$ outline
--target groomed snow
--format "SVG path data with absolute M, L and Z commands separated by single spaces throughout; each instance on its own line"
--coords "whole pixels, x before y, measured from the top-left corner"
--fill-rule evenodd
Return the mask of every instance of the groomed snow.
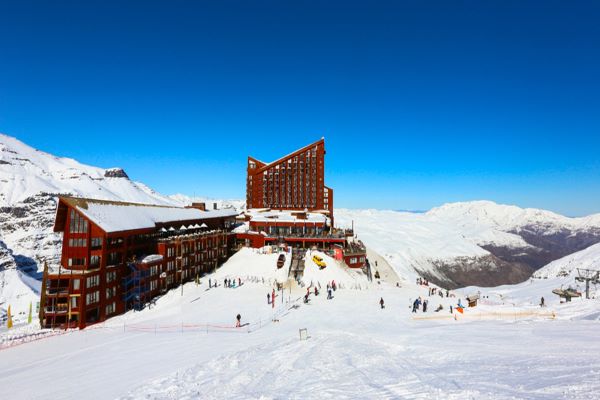
M 239 398 L 269 399 L 314 397 L 318 398 L 503 399 L 592 399 L 600 388 L 600 343 L 597 339 L 598 321 L 591 317 L 593 310 L 600 311 L 600 300 L 578 300 L 565 305 L 548 296 L 548 306 L 543 309 L 517 294 L 511 297 L 513 303 L 498 304 L 482 290 L 482 304 L 454 317 L 447 308 L 466 294 L 459 290 L 452 293 L 457 297 L 428 296 L 428 288 L 407 282 L 397 287 L 385 283 L 375 284 L 368 290 L 337 289 L 332 300 L 312 295 L 309 305 L 300 302 L 305 288 L 293 288 L 278 292 L 274 308 L 267 303 L 266 294 L 272 290 L 271 283 L 252 279 L 244 280 L 244 271 L 250 277 L 273 273 L 277 256 L 248 249 L 232 258 L 210 278 L 221 282 L 219 287 L 208 290 L 208 277 L 203 278 L 199 287 L 191 283 L 169 292 L 148 309 L 119 316 L 83 331 L 75 331 L 0 350 L 0 385 L 11 388 L 11 399 L 114 398 L 134 399 Z M 409 306 L 418 295 L 429 300 L 429 312 L 412 314 Z M 242 275 L 243 285 L 234 289 L 222 287 L 222 278 Z M 299 341 L 299 328 L 308 328 L 309 340 Z M 236 313 L 241 313 L 243 328 L 233 328 Z M 380 297 L 385 299 L 385 309 L 379 307 Z M 432 312 L 440 304 L 445 308 L 439 312 Z

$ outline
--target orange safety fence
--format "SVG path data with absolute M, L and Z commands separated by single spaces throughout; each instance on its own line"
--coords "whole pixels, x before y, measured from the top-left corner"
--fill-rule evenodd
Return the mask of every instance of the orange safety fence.
M 156 334 L 171 333 L 226 333 L 250 333 L 259 330 L 289 313 L 291 309 L 295 307 L 300 302 L 301 298 L 298 298 L 286 304 L 286 307 L 280 308 L 269 318 L 262 319 L 240 326 L 209 323 L 184 323 L 167 325 L 151 324 L 139 324 L 123 322 L 119 324 L 112 321 L 107 321 L 89 326 L 83 330 L 75 329 L 61 330 L 57 329 L 53 330 L 43 330 L 31 333 L 27 333 L 17 334 L 13 337 L 4 338 L 4 342 L 0 342 L 0 351 L 15 347 L 24 344 L 48 338 L 76 332 L 88 332 L 98 330 L 111 330 L 123 332 L 130 332 Z
M 412 317 L 413 320 L 439 320 L 454 319 L 458 320 L 463 319 L 475 320 L 488 319 L 512 320 L 535 317 L 555 319 L 557 315 L 554 311 L 535 311 L 530 311 L 499 312 L 468 312 L 460 314 L 455 313 L 451 314 L 447 313 L 436 315 L 421 315 Z

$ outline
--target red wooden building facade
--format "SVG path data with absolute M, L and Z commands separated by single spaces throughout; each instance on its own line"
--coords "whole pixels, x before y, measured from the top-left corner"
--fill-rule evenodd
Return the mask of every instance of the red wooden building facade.
M 235 237 L 230 231 L 234 224 L 237 212 L 233 210 L 219 210 L 203 211 L 199 209 L 159 206 L 66 197 L 60 197 L 58 205 L 54 230 L 63 233 L 63 246 L 59 268 L 44 269 L 40 315 L 42 327 L 84 327 L 132 309 L 140 309 L 155 296 L 207 272 L 211 272 L 229 256 L 235 244 Z

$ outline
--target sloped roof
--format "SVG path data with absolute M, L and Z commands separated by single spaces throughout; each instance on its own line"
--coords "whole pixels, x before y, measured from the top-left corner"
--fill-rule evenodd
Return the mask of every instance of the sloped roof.
M 322 138 L 317 141 L 301 148 L 278 159 L 269 163 L 265 163 L 254 158 L 249 156 L 252 160 L 257 161 L 263 164 L 265 164 L 261 166 L 259 165 L 255 172 L 255 174 L 263 171 L 269 168 L 306 151 L 310 149 L 315 146 L 317 146 L 324 143 L 324 138 Z
M 54 231 L 62 231 L 66 217 L 59 214 L 67 211 L 65 206 L 61 212 L 61 203 L 71 206 L 106 232 L 117 232 L 141 229 L 154 228 L 158 225 L 173 224 L 184 222 L 197 222 L 208 219 L 223 217 L 232 217 L 238 214 L 234 209 L 225 209 L 205 211 L 193 208 L 122 202 L 72 197 L 60 197 Z

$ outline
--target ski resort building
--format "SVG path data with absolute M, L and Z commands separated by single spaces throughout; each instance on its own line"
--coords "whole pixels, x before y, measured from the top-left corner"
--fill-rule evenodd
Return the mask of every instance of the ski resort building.
M 270 163 L 265 163 L 248 156 L 247 173 L 247 210 L 243 216 L 246 226 L 245 230 L 237 230 L 237 239 L 240 244 L 257 248 L 272 244 L 284 244 L 297 248 L 310 248 L 315 247 L 325 250 L 335 251 L 351 268 L 363 268 L 366 264 L 366 250 L 361 243 L 352 241 L 354 231 L 335 229 L 334 224 L 333 190 L 324 184 L 324 167 L 325 145 L 323 138 Z
M 248 157 L 246 202 L 248 209 L 263 208 L 268 208 L 280 210 L 294 210 L 319 212 L 328 215 L 333 221 L 333 190 L 325 185 L 324 178 L 324 165 L 325 147 L 324 138 L 293 152 L 271 163 L 262 162 L 252 157 Z
M 40 307 L 40 319 L 42 327 L 85 327 L 131 309 L 140 309 L 155 297 L 183 283 L 194 279 L 207 272 L 212 272 L 231 255 L 235 242 L 232 230 L 238 213 L 233 209 L 205 210 L 204 203 L 185 208 L 68 197 L 61 197 L 58 204 L 54 228 L 54 232 L 62 232 L 63 244 L 60 265 L 53 267 L 45 266 Z

